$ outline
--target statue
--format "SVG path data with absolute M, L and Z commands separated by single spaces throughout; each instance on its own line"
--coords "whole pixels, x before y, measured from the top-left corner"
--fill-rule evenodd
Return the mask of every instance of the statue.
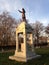
M 26 13 L 24 8 L 22 8 L 22 11 L 18 10 L 21 14 L 22 12 L 22 20 L 26 22 L 26 18 L 25 13 Z

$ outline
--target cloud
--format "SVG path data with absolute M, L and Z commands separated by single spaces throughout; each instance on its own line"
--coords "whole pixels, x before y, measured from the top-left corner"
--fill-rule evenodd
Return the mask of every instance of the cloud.
M 0 10 L 3 11 L 5 10 L 9 12 L 13 12 L 19 9 L 19 8 L 23 8 L 21 7 L 23 6 L 21 1 L 19 0 L 1 0 L 0 3 Z M 11 3 L 11 1 L 12 1 L 12 2 Z
M 5 0 L 1 0 L 0 3 L 0 9 L 1 11 L 5 10 L 10 11 L 10 7 L 9 3 Z
M 43 25 L 47 26 L 49 22 L 49 19 L 48 18 L 44 18 L 39 20 L 42 24 L 43 22 Z

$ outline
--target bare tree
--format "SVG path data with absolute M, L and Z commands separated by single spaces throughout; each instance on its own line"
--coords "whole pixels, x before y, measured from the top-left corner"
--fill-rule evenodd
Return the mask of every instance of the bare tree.
M 49 38 L 49 24 L 48 24 L 45 29 L 45 30 L 48 35 Z
M 34 24 L 33 22 L 32 28 L 33 26 L 34 32 L 33 31 L 34 35 L 35 42 L 38 46 L 39 42 L 39 39 L 40 33 L 43 29 L 44 28 L 43 24 L 38 21 L 37 20 Z
M 11 41 L 12 43 L 14 39 L 15 41 L 15 29 L 17 25 L 17 21 L 11 16 L 10 16 L 8 12 L 2 12 L 4 13 L 0 14 L 0 43 L 3 47 L 4 44 L 4 46 L 8 45 L 12 45 Z

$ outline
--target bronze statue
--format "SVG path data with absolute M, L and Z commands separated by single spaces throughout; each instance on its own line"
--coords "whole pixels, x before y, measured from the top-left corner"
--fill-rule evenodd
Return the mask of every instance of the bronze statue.
M 26 18 L 25 13 L 26 13 L 24 8 L 22 8 L 22 11 L 18 10 L 21 14 L 22 12 L 22 20 L 26 22 Z

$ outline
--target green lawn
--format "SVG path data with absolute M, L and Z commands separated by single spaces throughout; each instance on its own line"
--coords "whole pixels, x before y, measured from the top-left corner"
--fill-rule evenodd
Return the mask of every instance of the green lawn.
M 21 62 L 18 62 L 11 60 L 8 59 L 9 56 L 14 54 L 14 52 L 1 53 L 0 54 L 0 65 L 49 65 L 49 48 L 37 48 L 39 49 L 35 49 L 36 53 L 42 55 L 41 58 L 33 59 L 25 63 Z

